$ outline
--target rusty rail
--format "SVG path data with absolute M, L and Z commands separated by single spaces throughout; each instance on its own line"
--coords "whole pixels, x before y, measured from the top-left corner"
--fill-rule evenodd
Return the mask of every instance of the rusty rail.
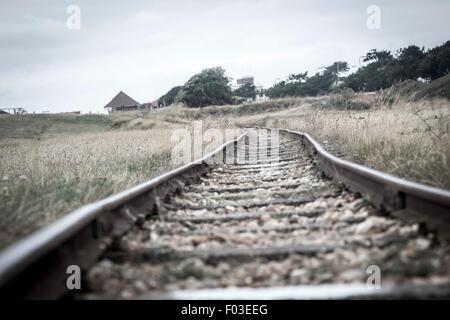
M 247 133 L 243 133 L 239 137 L 224 144 L 211 153 L 198 160 L 187 164 L 141 184 L 99 201 L 84 206 L 70 213 L 58 220 L 10 246 L 0 253 L 0 298 L 29 298 L 50 299 L 62 297 L 67 292 L 66 279 L 66 268 L 70 265 L 78 265 L 83 270 L 89 268 L 97 259 L 107 246 L 114 245 L 114 241 L 130 229 L 135 223 L 149 215 L 158 213 L 158 204 L 161 199 L 180 188 L 181 181 L 189 183 L 207 170 L 217 157 L 223 158 L 231 151 L 236 150 L 237 144 Z
M 309 134 L 283 129 L 269 129 L 283 131 L 299 138 L 303 146 L 307 148 L 312 156 L 317 160 L 317 165 L 327 175 L 343 183 L 351 189 L 368 197 L 370 201 L 382 211 L 388 212 L 399 218 L 425 224 L 429 230 L 435 231 L 441 239 L 450 239 L 450 192 L 445 190 L 409 181 L 360 165 L 339 158 L 329 153 L 316 141 Z

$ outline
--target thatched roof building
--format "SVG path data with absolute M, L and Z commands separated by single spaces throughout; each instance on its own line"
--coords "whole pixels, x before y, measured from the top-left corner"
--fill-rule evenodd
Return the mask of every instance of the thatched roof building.
M 135 100 L 133 99 L 122 91 L 120 91 L 104 108 L 108 110 L 109 113 L 114 112 L 128 111 L 137 110 L 141 108 L 141 104 Z

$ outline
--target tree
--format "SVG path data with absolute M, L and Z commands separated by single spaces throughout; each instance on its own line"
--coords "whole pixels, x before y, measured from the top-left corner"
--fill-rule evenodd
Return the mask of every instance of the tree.
M 182 86 L 176 86 L 169 90 L 166 94 L 162 96 L 158 99 L 158 103 L 160 103 L 164 105 L 170 105 L 174 103 L 177 95 L 178 93 L 182 88 Z
M 229 80 L 225 75 L 225 70 L 220 67 L 214 67 L 216 68 L 205 69 L 192 77 L 187 81 L 177 95 L 177 101 L 185 104 L 189 107 L 202 107 L 210 105 L 217 105 L 230 104 L 232 101 L 232 95 L 230 87 L 228 86 Z
M 287 96 L 291 96 L 288 84 L 286 81 L 282 81 L 273 85 L 272 87 L 268 88 L 266 92 L 269 97 L 272 98 L 277 98 Z
M 339 61 L 335 62 L 331 65 L 325 68 L 325 70 L 324 74 L 332 74 L 337 76 L 338 75 L 343 72 L 345 72 L 349 70 L 348 63 L 344 61 Z
M 303 96 L 315 96 L 329 92 L 331 87 L 333 83 L 337 81 L 336 74 L 325 70 L 326 71 L 322 74 L 317 73 L 313 76 L 308 78 L 308 79 L 304 84 L 301 91 Z
M 362 73 L 358 71 L 354 73 L 353 73 L 346 77 L 344 81 L 345 85 L 343 86 L 350 88 L 355 91 L 360 91 L 364 90 L 364 78 Z
M 364 61 L 369 63 L 365 66 L 360 68 L 354 73 L 348 76 L 345 80 L 345 86 L 357 91 L 363 90 L 368 91 L 374 91 L 387 88 L 391 86 L 396 82 L 408 79 L 415 79 L 419 76 L 418 67 L 424 57 L 423 49 L 413 45 L 398 50 L 395 56 L 389 51 L 372 49 L 365 56 Z
M 291 74 L 290 74 L 288 78 L 289 82 L 303 82 L 307 80 L 307 76 L 308 72 L 303 72 L 305 73 Z
M 434 80 L 443 76 L 444 76 L 450 72 L 450 41 L 448 41 L 442 45 L 429 50 L 425 54 L 425 56 L 418 67 L 418 74 L 422 77 L 430 80 Z
M 242 85 L 232 93 L 236 96 L 247 98 L 250 98 L 255 99 L 256 97 L 256 89 L 254 85 L 255 84 L 251 84 L 247 83 L 247 84 Z
M 308 77 L 307 72 L 289 75 L 288 80 L 279 82 L 267 90 L 267 95 L 272 98 L 290 96 L 314 96 L 330 92 L 332 85 L 337 82 L 339 74 L 342 72 L 348 71 L 348 64 L 344 61 L 338 61 L 325 68 L 323 74 L 316 73 L 314 76 Z
M 365 62 L 378 62 L 382 65 L 384 65 L 388 63 L 393 60 L 393 56 L 390 51 L 384 51 L 386 50 L 379 51 L 375 49 L 371 49 L 366 55 L 363 60 Z
M 416 79 L 419 77 L 418 72 L 418 68 L 421 62 L 424 57 L 424 53 L 422 49 L 414 45 L 412 45 L 405 48 L 398 50 L 396 59 L 392 60 L 387 71 L 386 70 L 386 74 L 390 79 L 390 83 L 401 81 L 408 79 Z

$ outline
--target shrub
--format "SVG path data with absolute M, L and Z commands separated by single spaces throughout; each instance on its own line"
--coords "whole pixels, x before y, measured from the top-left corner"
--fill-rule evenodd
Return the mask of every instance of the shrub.
M 225 70 L 220 67 L 206 69 L 190 78 L 184 85 L 177 95 L 177 102 L 181 102 L 190 107 L 204 107 L 210 105 L 217 105 L 232 104 L 232 96 L 230 87 L 228 86 L 229 80 L 225 75 Z

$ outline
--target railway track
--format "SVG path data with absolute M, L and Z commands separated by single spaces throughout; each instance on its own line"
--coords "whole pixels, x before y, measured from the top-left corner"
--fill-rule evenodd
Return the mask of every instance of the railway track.
M 67 218 L 19 243 L 0 256 L 0 268 L 2 295 L 45 298 L 69 294 L 77 299 L 132 298 L 168 299 L 204 298 L 227 299 L 361 298 L 450 297 L 450 247 L 447 242 L 450 200 L 448 192 L 411 183 L 356 166 L 334 159 L 308 136 L 286 131 L 275 137 L 275 130 L 247 129 L 247 135 L 227 144 L 195 164 L 191 164 L 114 197 L 75 212 Z M 70 292 L 65 287 L 65 267 L 72 264 L 80 265 L 84 271 L 81 291 Z M 212 164 L 213 160 L 232 156 L 225 164 Z

